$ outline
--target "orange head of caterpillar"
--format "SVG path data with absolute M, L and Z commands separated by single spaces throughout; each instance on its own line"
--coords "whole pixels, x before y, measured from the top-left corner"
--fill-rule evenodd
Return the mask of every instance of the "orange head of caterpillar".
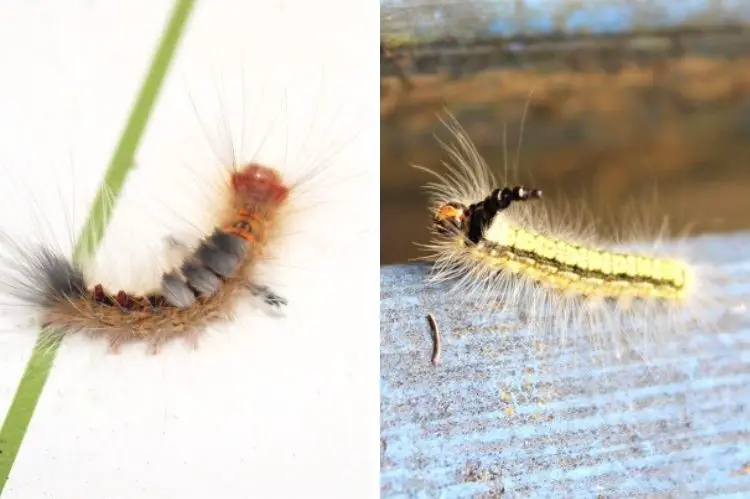
M 440 205 L 435 211 L 433 217 L 433 224 L 438 233 L 446 236 L 450 236 L 464 232 L 470 215 L 469 207 L 457 202 L 450 202 Z
M 247 203 L 255 204 L 274 205 L 278 205 L 284 202 L 287 198 L 289 193 L 289 189 L 284 183 L 279 173 L 275 170 L 255 163 L 251 163 L 238 172 L 232 174 L 231 183 L 233 189 L 237 196 Z

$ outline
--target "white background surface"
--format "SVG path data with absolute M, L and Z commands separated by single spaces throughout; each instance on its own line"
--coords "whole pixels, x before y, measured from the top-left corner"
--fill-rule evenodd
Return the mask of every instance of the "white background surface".
M 154 282 L 164 263 L 163 235 L 175 234 L 192 240 L 210 226 L 223 163 L 255 159 L 274 165 L 293 183 L 319 167 L 320 174 L 299 185 L 283 236 L 261 274 L 264 281 L 289 300 L 286 318 L 269 316 L 249 302 L 232 324 L 213 326 L 195 351 L 177 341 L 151 357 L 143 345 L 127 346 L 120 355 L 109 354 L 105 344 L 82 337 L 70 337 L 62 347 L 2 496 L 8 498 L 376 497 L 379 489 L 378 280 L 378 60 L 375 49 L 380 26 L 376 2 L 342 0 L 300 1 L 199 2 L 190 20 L 127 186 L 92 271 L 97 280 L 116 288 L 134 289 Z M 169 16 L 172 1 L 3 2 L 0 6 L 0 169 L 0 227 L 20 241 L 40 240 L 69 249 L 83 222 Z M 19 326 L 18 308 L 0 315 L 0 413 L 5 415 L 33 345 L 36 328 Z

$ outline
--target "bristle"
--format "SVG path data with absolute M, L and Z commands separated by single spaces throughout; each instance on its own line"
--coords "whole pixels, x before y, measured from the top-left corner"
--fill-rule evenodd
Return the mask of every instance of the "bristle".
M 47 294 L 46 299 L 49 301 L 62 297 L 69 298 L 79 298 L 85 295 L 86 291 L 86 285 L 83 271 L 63 256 L 55 254 L 46 249 L 42 249 L 38 255 L 38 264 L 40 273 L 46 276 L 47 286 Z
M 9 295 L 33 304 L 46 307 L 63 300 L 79 299 L 86 294 L 86 286 L 83 271 L 77 266 L 73 264 L 64 256 L 42 247 L 24 251 L 19 247 L 15 247 L 16 254 L 14 262 L 17 266 L 17 273 L 15 277 L 9 276 L 9 280 L 3 283 Z

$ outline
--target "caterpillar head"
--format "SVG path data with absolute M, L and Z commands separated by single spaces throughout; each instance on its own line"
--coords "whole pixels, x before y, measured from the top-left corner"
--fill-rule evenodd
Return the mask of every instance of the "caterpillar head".
M 459 233 L 464 235 L 473 243 L 478 243 L 484 232 L 492 223 L 498 214 L 507 209 L 512 203 L 542 198 L 542 191 L 538 189 L 527 189 L 521 186 L 511 187 L 505 187 L 496 189 L 483 200 L 468 206 L 458 202 L 451 202 L 440 205 L 434 213 L 433 220 L 436 230 L 439 234 L 450 237 Z
M 289 193 L 289 189 L 283 182 L 281 175 L 275 170 L 255 163 L 251 163 L 231 176 L 231 184 L 236 195 L 242 200 L 244 204 L 265 205 L 279 205 L 287 199 Z
M 469 207 L 461 203 L 455 202 L 450 202 L 440 205 L 435 211 L 433 217 L 433 225 L 437 232 L 446 236 L 451 236 L 465 231 L 467 226 L 470 213 Z

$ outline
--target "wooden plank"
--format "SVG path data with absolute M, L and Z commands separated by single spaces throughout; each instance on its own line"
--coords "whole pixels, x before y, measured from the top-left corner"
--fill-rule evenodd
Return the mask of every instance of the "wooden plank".
M 694 331 L 687 341 L 663 346 L 649 369 L 635 359 L 602 366 L 587 360 L 588 339 L 575 337 L 572 346 L 542 345 L 530 339 L 527 330 L 513 314 L 486 310 L 448 294 L 446 285 L 422 285 L 429 266 L 420 264 L 388 266 L 381 268 L 381 497 L 670 497 L 750 497 L 750 474 L 743 471 L 750 461 L 750 309 L 750 260 L 746 257 L 750 233 L 699 237 L 689 242 L 699 254 L 729 278 L 716 307 L 704 312 L 718 321 L 716 331 Z M 441 329 L 442 349 L 440 365 L 431 364 L 433 342 L 425 315 L 433 312 Z
M 552 38 L 575 34 L 598 33 L 650 32 L 673 28 L 693 32 L 725 26 L 736 27 L 750 22 L 750 11 L 745 3 L 716 1 L 700 2 L 679 2 L 659 0 L 601 0 L 585 2 L 578 0 L 547 0 L 542 4 L 528 0 L 518 0 L 502 2 L 478 0 L 381 0 L 381 35 L 395 45 L 431 43 L 453 38 L 465 40 L 546 36 Z

